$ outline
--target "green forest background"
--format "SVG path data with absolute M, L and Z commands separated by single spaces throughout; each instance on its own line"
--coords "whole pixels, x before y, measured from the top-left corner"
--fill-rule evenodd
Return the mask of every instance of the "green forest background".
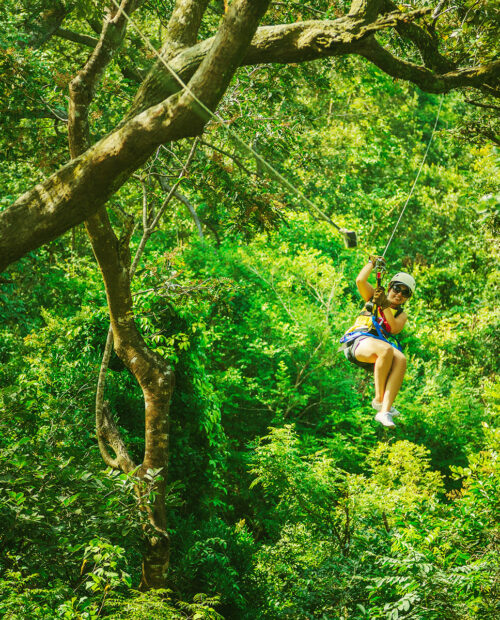
M 341 236 L 327 223 L 319 220 L 230 141 L 222 126 L 210 122 L 179 189 L 195 208 L 204 230 L 202 239 L 184 204 L 172 201 L 158 230 L 151 238 L 133 283 L 137 318 L 150 346 L 174 362 L 176 383 L 171 410 L 171 443 L 168 478 L 169 530 L 172 545 L 168 591 L 139 592 L 142 518 L 136 509 L 133 477 L 104 468 L 95 439 L 94 403 L 96 381 L 109 322 L 102 280 L 83 229 L 78 228 L 12 265 L 1 285 L 0 366 L 0 616 L 7 618 L 123 618 L 332 619 L 423 618 L 427 620 L 493 618 L 499 616 L 499 518 L 498 343 L 498 147 L 468 131 L 471 112 L 462 94 L 446 94 L 424 169 L 387 257 L 390 271 L 407 270 L 417 278 L 417 292 L 407 305 L 409 320 L 403 336 L 409 368 L 396 405 L 402 413 L 389 433 L 373 421 L 371 377 L 337 354 L 338 340 L 361 307 L 354 280 L 370 254 L 382 252 L 422 160 L 442 98 L 391 78 L 356 57 L 293 66 L 262 66 L 241 69 L 218 111 L 235 132 L 340 225 L 358 231 L 358 248 L 345 249 Z M 64 124 L 41 118 L 15 118 L 12 100 L 44 97 L 55 109 L 60 105 L 78 47 L 57 39 L 42 49 L 19 48 L 19 18 L 10 2 L 2 23 L 0 69 L 2 76 L 0 198 L 3 207 L 68 159 Z M 110 214 L 117 228 L 130 215 L 140 222 L 143 197 L 160 205 L 163 195 L 154 174 L 171 175 L 193 146 L 190 139 L 164 148 L 109 201 Z M 134 457 L 140 460 L 144 439 L 142 394 L 128 371 L 115 356 L 108 372 L 106 399 Z M 110 129 L 129 104 L 120 93 L 133 90 L 113 63 L 93 108 L 93 131 L 99 136 Z

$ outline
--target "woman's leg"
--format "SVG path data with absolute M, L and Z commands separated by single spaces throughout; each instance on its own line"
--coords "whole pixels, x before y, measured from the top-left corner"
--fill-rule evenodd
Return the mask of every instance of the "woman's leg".
M 393 365 L 394 353 L 400 353 L 389 344 L 380 340 L 368 337 L 364 337 L 357 345 L 354 352 L 355 358 L 362 362 L 374 363 L 375 400 L 379 403 L 383 401 L 389 376 Z M 388 411 L 388 409 L 383 408 L 382 411 Z M 400 387 L 402 380 L 402 376 L 399 385 Z M 393 402 L 397 391 L 392 399 Z
M 393 356 L 392 365 L 385 386 L 385 391 L 383 394 L 383 398 L 381 411 L 385 412 L 390 410 L 402 384 L 406 368 L 406 359 L 403 353 L 393 348 Z

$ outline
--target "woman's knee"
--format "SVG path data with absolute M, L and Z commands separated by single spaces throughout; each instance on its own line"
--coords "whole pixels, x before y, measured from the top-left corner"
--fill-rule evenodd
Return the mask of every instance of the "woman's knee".
M 394 349 L 393 365 L 397 365 L 399 368 L 406 369 L 407 363 L 406 357 L 405 356 L 401 351 Z
M 393 360 L 395 349 L 390 345 L 383 343 L 381 343 L 381 345 L 378 350 L 377 352 L 377 356 L 385 360 Z
M 370 338 L 366 338 L 360 342 L 355 349 L 355 357 L 361 361 L 368 361 L 372 363 L 381 357 L 385 360 L 392 360 L 392 347 L 386 343 Z

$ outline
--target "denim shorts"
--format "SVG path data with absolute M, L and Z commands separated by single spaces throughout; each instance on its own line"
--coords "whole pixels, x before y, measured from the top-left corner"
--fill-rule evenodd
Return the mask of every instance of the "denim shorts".
M 368 363 L 359 361 L 355 356 L 355 351 L 359 343 L 363 340 L 370 337 L 362 334 L 356 338 L 349 343 L 347 347 L 343 350 L 345 356 L 347 360 L 356 365 L 368 371 L 373 372 L 375 363 Z

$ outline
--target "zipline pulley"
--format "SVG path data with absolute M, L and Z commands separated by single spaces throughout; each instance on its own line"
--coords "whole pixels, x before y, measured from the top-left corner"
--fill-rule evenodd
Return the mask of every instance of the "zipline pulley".
M 381 287 L 382 276 L 386 269 L 386 262 L 382 257 L 378 257 L 375 262 L 375 267 L 377 271 L 376 277 L 377 281 L 377 288 Z M 370 300 L 365 305 L 365 309 L 369 312 L 376 316 L 377 312 L 377 307 L 375 303 Z

